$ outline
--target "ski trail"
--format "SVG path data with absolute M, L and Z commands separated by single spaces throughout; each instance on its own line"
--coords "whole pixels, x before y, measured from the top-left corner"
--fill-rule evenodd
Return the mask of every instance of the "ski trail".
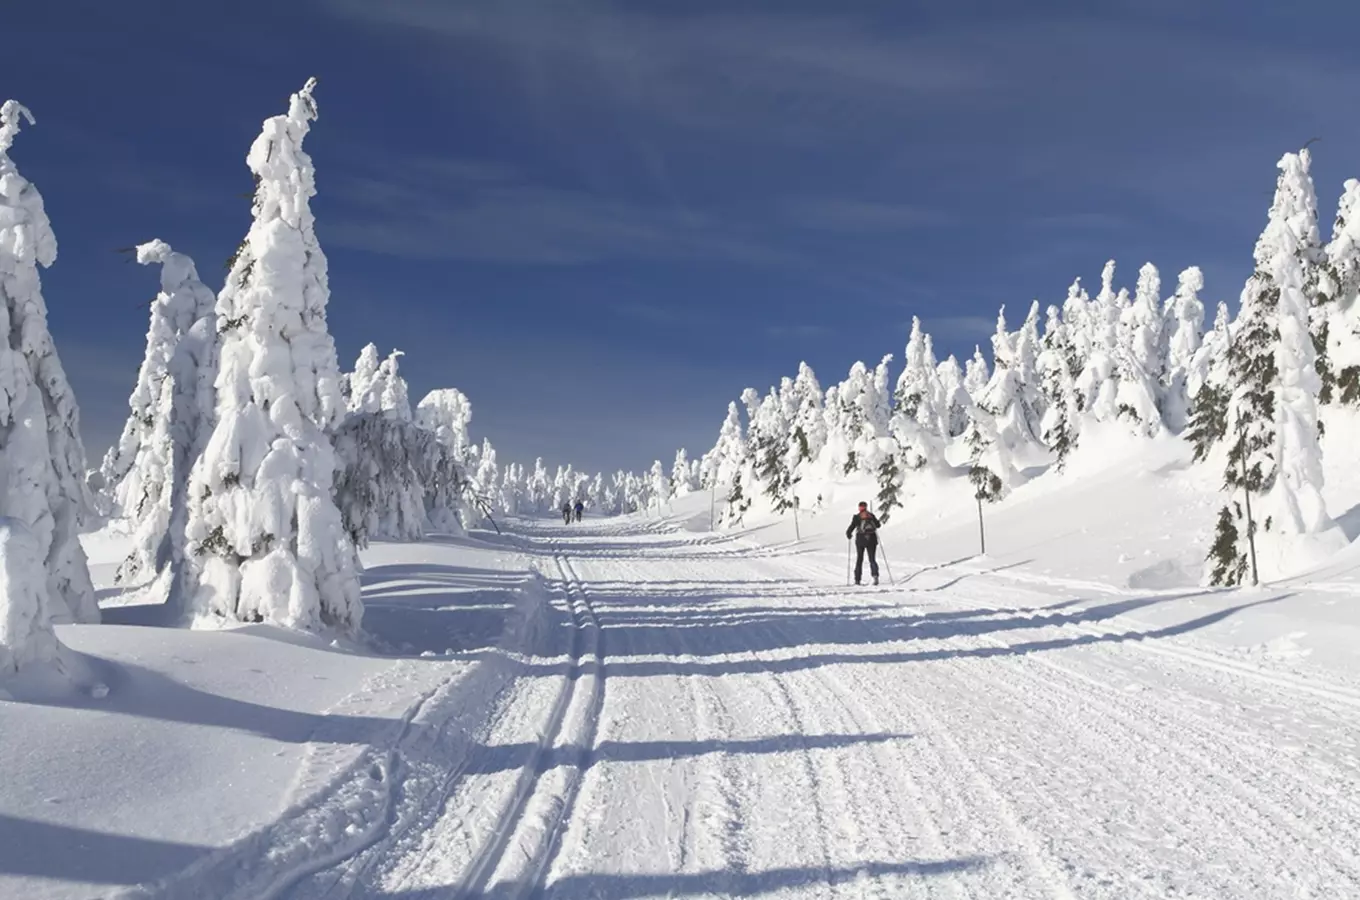
M 1153 772 L 1148 783 L 1193 783 L 1196 805 L 1211 808 L 1220 821 L 1233 821 L 1235 839 L 1247 842 L 1254 858 L 1280 857 L 1280 835 L 1290 846 L 1291 870 L 1278 887 L 1314 891 L 1316 896 L 1336 895 L 1360 880 L 1354 852 L 1335 842 L 1335 834 L 1355 833 L 1358 823 L 1353 805 L 1337 802 L 1341 783 L 1301 777 L 1296 767 L 1256 750 L 1252 744 L 1225 738 L 1221 729 L 1183 713 L 1175 704 L 1149 704 L 1075 669 L 1070 661 L 1091 658 L 1104 661 L 1112 655 L 1103 643 L 1065 652 L 1058 663 L 1054 653 L 1025 653 L 1005 661 L 1005 677 L 979 678 L 980 669 L 1001 667 L 1002 656 L 967 662 L 941 654 L 941 663 L 953 672 L 952 679 L 975 696 L 1005 695 L 1029 718 L 1041 717 L 1070 723 L 1063 730 L 1091 748 L 1090 757 L 1107 760 L 1122 752 L 1140 759 L 1142 768 Z M 958 768 L 969 768 L 985 780 L 985 763 L 972 763 L 972 755 L 922 699 L 935 693 L 925 690 L 904 697 L 914 712 L 939 732 L 939 743 L 954 759 Z M 1201 832 L 1216 830 L 1215 819 L 1198 808 L 1181 807 L 1166 815 L 1167 822 L 1202 822 Z M 945 637 L 946 642 L 965 651 L 979 644 L 1011 650 L 1011 646 L 993 636 L 982 635 Z M 1120 772 L 1107 769 L 1090 774 L 1092 785 L 1102 778 L 1115 785 L 1125 780 Z M 1042 783 L 1023 789 L 1029 795 L 1045 790 Z M 1086 755 L 1069 747 L 1068 760 Z M 1169 755 L 1177 765 L 1156 765 Z M 1023 766 L 1007 771 L 1010 782 Z M 1031 859 L 1039 851 L 1030 839 Z M 1034 709 L 1039 704 L 1051 704 L 1045 712 Z M 1170 801 L 1164 798 L 1152 802 L 1154 807 Z M 871 683 L 855 694 L 874 690 Z M 976 758 L 987 761 L 994 753 Z M 922 639 L 933 638 L 928 629 Z
M 555 733 L 551 745 L 553 765 L 544 766 L 543 755 L 550 745 L 543 743 L 532 767 L 526 766 L 525 773 L 538 774 L 531 793 L 525 793 L 506 818 L 497 838 L 470 870 L 461 893 L 471 895 L 483 892 L 510 900 L 527 897 L 539 888 L 554 857 L 564 823 L 568 820 L 596 739 L 604 697 L 604 655 L 602 631 L 587 592 L 569 562 L 555 543 L 552 555 L 571 603 L 574 625 L 573 656 L 577 661 L 566 699 L 548 732 Z

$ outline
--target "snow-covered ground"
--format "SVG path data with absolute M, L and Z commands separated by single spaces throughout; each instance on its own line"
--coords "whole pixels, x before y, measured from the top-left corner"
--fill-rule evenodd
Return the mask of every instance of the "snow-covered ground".
M 894 586 L 846 588 L 845 524 L 866 483 L 825 489 L 823 513 L 772 519 L 726 534 L 708 532 L 709 496 L 681 498 L 664 518 L 512 523 L 506 534 L 375 546 L 364 554 L 365 627 L 378 646 L 325 646 L 261 627 L 202 633 L 145 626 L 146 610 L 105 596 L 107 626 L 59 626 L 60 639 L 85 656 L 109 694 L 76 702 L 33 696 L 0 703 L 0 757 L 17 761 L 0 786 L 0 897 L 578 898 L 783 897 L 1247 898 L 1360 896 L 1360 554 L 1348 550 L 1317 571 L 1251 591 L 1204 591 L 1199 571 L 1217 497 L 1179 443 L 1167 441 L 1114 461 L 1098 446 L 987 511 L 988 555 L 977 557 L 977 514 L 961 484 L 918 489 L 882 532 Z M 1328 472 L 1328 500 L 1353 538 L 1360 483 L 1342 469 Z M 97 583 L 108 584 L 121 540 L 104 533 L 85 536 Z

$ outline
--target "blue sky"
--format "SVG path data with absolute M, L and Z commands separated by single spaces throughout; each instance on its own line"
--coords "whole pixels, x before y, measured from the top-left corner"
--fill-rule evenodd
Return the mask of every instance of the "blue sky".
M 857 359 L 902 352 L 911 315 L 920 315 L 945 351 L 964 353 L 987 338 L 1001 302 L 1020 314 L 1034 298 L 1057 303 L 1075 275 L 1094 285 L 1104 259 L 1115 257 L 1130 288 L 1142 261 L 1157 262 L 1167 284 L 1189 263 L 1206 270 L 1206 299 L 1236 298 L 1268 205 L 1278 156 L 1316 136 L 1314 176 L 1328 222 L 1345 177 L 1360 176 L 1360 63 L 1353 51 L 1360 10 L 1348 2 L 1278 4 L 1181 0 L 1094 2 L 678 2 L 315 0 L 213 2 L 49 0 L 6 11 L 0 88 L 32 109 L 39 123 L 18 138 L 12 157 L 43 192 L 60 241 L 59 261 L 44 277 L 53 330 L 79 396 L 92 461 L 119 428 L 140 355 L 154 276 L 113 251 L 157 236 L 194 255 L 211 286 L 248 225 L 246 151 L 263 120 L 314 74 L 321 117 L 307 144 L 318 169 L 317 227 L 332 268 L 331 326 L 345 366 L 366 341 L 401 349 L 414 396 L 451 384 L 473 399 L 475 434 L 489 436 L 510 458 L 640 469 L 683 444 L 700 451 L 711 444 L 728 402 L 747 384 L 763 389 L 806 359 L 830 385 Z

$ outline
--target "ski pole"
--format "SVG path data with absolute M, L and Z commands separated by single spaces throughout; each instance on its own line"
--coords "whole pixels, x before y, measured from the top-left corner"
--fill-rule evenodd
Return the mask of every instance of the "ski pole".
M 851 578 L 851 541 L 849 537 L 847 537 L 847 564 L 846 587 L 850 586 Z
M 895 586 L 894 580 L 891 574 L 891 568 L 886 550 L 880 538 L 879 544 L 879 548 L 883 555 L 884 566 L 889 578 L 890 586 Z

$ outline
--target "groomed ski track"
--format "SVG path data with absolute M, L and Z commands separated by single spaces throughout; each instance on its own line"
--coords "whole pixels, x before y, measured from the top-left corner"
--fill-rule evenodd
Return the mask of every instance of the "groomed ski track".
M 391 781 L 383 814 L 344 857 L 301 867 L 271 894 L 294 898 L 633 900 L 637 898 L 1276 898 L 1360 896 L 1360 692 L 1296 675 L 1253 668 L 1193 642 L 1194 624 L 1149 632 L 1126 617 L 1142 603 L 1177 600 L 1093 586 L 1018 580 L 970 561 L 936 565 L 893 559 L 898 587 L 847 589 L 843 555 L 801 546 L 777 547 L 633 522 L 572 524 L 524 523 L 495 541 L 537 573 L 538 616 L 498 651 L 498 678 L 482 678 L 484 714 L 443 721 L 413 713 L 423 744 L 395 744 L 381 776 Z M 1274 593 L 1242 600 L 1269 604 Z

